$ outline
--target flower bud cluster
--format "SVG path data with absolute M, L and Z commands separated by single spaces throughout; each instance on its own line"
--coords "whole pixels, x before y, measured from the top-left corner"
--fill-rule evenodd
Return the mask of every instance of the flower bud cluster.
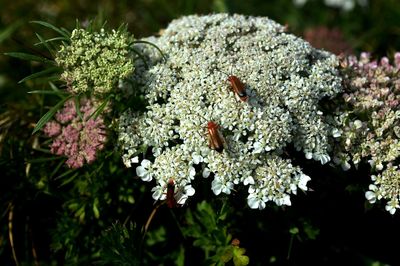
M 77 94 L 87 92 L 92 92 L 98 95 L 109 93 L 115 86 L 119 80 L 124 78 L 131 74 L 134 70 L 134 66 L 130 52 L 130 47 L 133 37 L 123 30 L 117 31 L 107 32 L 103 29 L 99 32 L 90 32 L 83 29 L 74 29 L 70 38 L 70 43 L 62 46 L 55 59 L 57 63 L 64 71 L 61 75 L 61 79 L 67 83 L 68 87 L 72 93 Z

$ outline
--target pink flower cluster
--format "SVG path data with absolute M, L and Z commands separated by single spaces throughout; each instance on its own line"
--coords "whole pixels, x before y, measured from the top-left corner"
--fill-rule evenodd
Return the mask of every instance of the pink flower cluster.
M 349 56 L 345 63 L 353 72 L 349 81 L 350 92 L 345 94 L 344 95 L 345 100 L 350 103 L 355 107 L 364 110 L 373 109 L 379 113 L 384 113 L 389 110 L 397 108 L 399 106 L 400 88 L 400 52 L 394 53 L 394 64 L 392 65 L 387 57 L 383 57 L 380 61 L 371 61 L 370 54 L 365 52 L 360 55 L 359 61 L 355 56 Z
M 48 136 L 54 138 L 53 143 L 51 145 L 51 151 L 53 154 L 66 156 L 68 159 L 65 163 L 71 168 L 77 168 L 82 167 L 85 163 L 92 163 L 96 158 L 96 152 L 104 148 L 104 144 L 106 140 L 106 134 L 104 122 L 101 115 L 96 118 L 89 118 L 96 109 L 93 105 L 92 101 L 87 99 L 81 99 L 79 109 L 81 115 L 78 114 L 74 100 L 68 100 L 64 105 L 63 109 L 57 112 L 54 120 L 47 123 L 44 128 L 44 133 Z
M 387 201 L 386 210 L 393 214 L 400 208 L 400 172 L 399 168 L 400 148 L 400 52 L 396 52 L 392 64 L 387 57 L 372 61 L 369 53 L 362 53 L 359 59 L 354 56 L 350 56 L 342 61 L 344 84 L 344 92 L 343 97 L 345 104 L 339 105 L 338 115 L 336 119 L 341 132 L 340 137 L 340 145 L 335 146 L 335 162 L 340 163 L 344 169 L 350 168 L 350 162 L 356 165 L 363 161 L 368 161 L 371 166 L 372 172 L 377 174 L 371 176 L 372 183 L 365 195 L 372 204 L 377 200 L 383 199 Z

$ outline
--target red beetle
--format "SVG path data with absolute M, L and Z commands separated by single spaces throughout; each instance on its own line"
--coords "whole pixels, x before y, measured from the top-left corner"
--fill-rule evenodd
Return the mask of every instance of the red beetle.
M 220 153 L 223 151 L 225 142 L 223 137 L 220 133 L 218 129 L 219 127 L 215 122 L 211 121 L 209 121 L 207 125 L 208 135 L 209 144 L 210 148 L 215 150 Z
M 167 193 L 166 202 L 168 207 L 171 208 L 176 208 L 177 206 L 177 202 L 175 198 L 175 184 L 173 179 L 169 179 L 168 183 L 167 184 Z
M 245 89 L 244 85 L 240 80 L 239 78 L 233 75 L 231 75 L 228 77 L 228 81 L 230 82 L 231 87 L 230 89 L 238 96 L 241 101 L 245 102 L 248 100 L 248 96 Z

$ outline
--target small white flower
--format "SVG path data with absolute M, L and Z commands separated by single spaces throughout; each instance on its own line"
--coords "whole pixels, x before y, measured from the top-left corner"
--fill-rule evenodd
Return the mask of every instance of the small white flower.
M 291 202 L 290 197 L 289 195 L 285 194 L 283 198 L 278 199 L 277 205 L 281 206 L 282 205 L 291 206 Z
M 189 168 L 189 178 L 193 180 L 196 174 L 195 168 L 192 166 Z
M 255 182 L 252 176 L 248 176 L 243 180 L 243 184 L 245 185 L 249 185 L 249 184 L 253 185 Z
M 261 198 L 254 194 L 250 194 L 247 199 L 247 202 L 250 208 L 253 209 L 260 209 L 260 210 L 265 208 L 266 206 L 265 202 Z
M 131 158 L 130 162 L 133 163 L 138 163 L 139 161 L 139 160 L 138 156 L 134 156 L 136 157 Z
M 164 191 L 166 187 L 165 185 L 163 186 L 164 185 L 159 185 L 155 187 L 153 187 L 151 191 L 153 192 L 152 195 L 153 199 L 156 200 L 165 200 L 166 198 L 166 193 Z
M 362 122 L 359 120 L 355 120 L 354 122 L 354 126 L 357 130 L 358 129 L 362 128 Z
M 141 165 L 136 168 L 136 172 L 137 176 L 141 177 L 142 180 L 148 182 L 152 180 L 152 175 L 148 170 L 151 164 L 151 163 L 149 160 L 145 159 L 143 161 L 142 159 Z
M 389 212 L 390 214 L 394 215 L 396 211 L 396 207 L 397 208 L 399 207 L 394 206 L 389 203 L 385 206 L 385 210 Z
M 346 161 L 344 161 L 341 163 L 341 167 L 343 171 L 346 171 L 350 169 L 351 167 L 351 165 Z
M 307 184 L 311 179 L 308 175 L 302 174 L 300 174 L 300 178 L 299 182 L 298 187 L 304 191 L 308 191 Z
M 195 189 L 190 185 L 186 185 L 183 189 L 183 191 L 182 192 L 178 192 L 175 196 L 176 200 L 177 200 L 177 204 L 184 205 L 189 196 L 193 196 L 195 193 Z
M 330 161 L 330 156 L 326 154 L 315 154 L 314 159 L 319 160 L 322 165 L 323 165 Z
M 202 174 L 203 178 L 207 178 L 210 174 L 210 169 L 208 168 L 204 168 Z
M 255 142 L 253 145 L 253 153 L 261 153 L 263 150 L 262 144 L 259 142 Z
M 372 203 L 372 204 L 376 202 L 376 194 L 372 191 L 367 191 L 365 194 L 366 199 L 371 203 Z
M 313 154 L 311 152 L 307 152 L 306 154 L 305 152 L 305 158 L 308 159 L 312 159 L 313 158 Z
M 375 169 L 376 167 L 376 170 L 381 171 L 384 167 L 382 163 L 380 161 L 377 165 L 376 163 Z
M 338 138 L 342 135 L 340 130 L 336 128 L 333 128 L 331 133 L 334 138 Z
M 233 183 L 229 181 L 224 181 L 216 177 L 212 182 L 212 188 L 211 188 L 215 195 L 219 195 L 222 192 L 226 194 L 230 194 L 232 189 L 233 189 Z
M 193 162 L 194 164 L 198 164 L 202 162 L 203 162 L 203 157 L 200 155 L 195 153 L 193 154 L 192 155 Z

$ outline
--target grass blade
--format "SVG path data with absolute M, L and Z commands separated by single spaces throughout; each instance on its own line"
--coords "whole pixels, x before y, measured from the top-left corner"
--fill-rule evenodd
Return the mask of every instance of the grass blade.
M 4 29 L 5 30 L 0 31 L 0 44 L 4 41 L 9 38 L 18 27 L 22 25 L 22 22 L 20 21 L 16 21 Z
M 69 39 L 70 38 L 70 34 L 64 29 L 64 30 L 57 27 L 49 23 L 42 21 L 31 21 L 30 23 L 38 24 L 42 26 L 46 27 L 55 31 L 58 33 L 62 36 Z
M 97 109 L 96 107 L 96 110 L 86 119 L 88 120 L 93 119 L 91 118 L 95 119 L 100 115 L 107 105 L 107 104 L 110 100 L 111 99 L 111 95 L 109 96 L 104 100 L 102 104 L 101 103 Z
M 73 97 L 73 95 L 70 96 L 63 99 L 59 102 L 53 107 L 44 115 L 42 117 L 37 123 L 32 133 L 32 135 L 34 134 L 42 128 L 54 115 L 61 107 L 65 102 Z
M 150 45 L 156 48 L 160 53 L 165 61 L 167 61 L 167 60 L 164 54 L 158 46 L 150 42 L 142 40 L 136 40 L 135 39 L 134 44 L 141 43 Z
M 46 41 L 40 34 L 36 33 L 35 33 L 40 42 L 39 44 L 38 42 L 38 45 L 43 44 L 48 51 L 49 51 L 53 58 L 54 58 L 54 50 L 51 46 L 50 48 L 50 44 L 46 42 Z
M 45 45 L 45 43 L 50 43 L 56 41 L 69 41 L 69 39 L 64 37 L 56 37 L 52 38 L 42 41 L 36 43 L 33 45 L 37 46 L 42 44 Z
M 38 78 L 42 76 L 46 76 L 47 74 L 55 72 L 59 70 L 62 70 L 58 67 L 50 67 L 52 68 L 48 68 L 42 71 L 37 72 L 30 75 L 24 78 L 18 82 L 19 84 L 32 79 Z
M 46 59 L 46 58 L 34 55 L 20 52 L 10 52 L 8 53 L 4 53 L 5 55 L 20 59 L 30 61 L 34 61 L 39 62 L 55 64 L 53 60 Z
M 149 67 L 147 63 L 145 58 L 144 57 L 140 52 L 133 48 L 130 49 L 134 52 L 132 53 L 134 53 L 141 59 L 144 64 L 147 70 L 148 68 L 149 70 Z
M 65 96 L 69 94 L 66 92 L 57 91 L 43 90 L 33 90 L 35 91 L 31 91 L 27 92 L 30 94 L 34 94 L 51 95 L 55 95 L 61 97 L 63 100 Z

